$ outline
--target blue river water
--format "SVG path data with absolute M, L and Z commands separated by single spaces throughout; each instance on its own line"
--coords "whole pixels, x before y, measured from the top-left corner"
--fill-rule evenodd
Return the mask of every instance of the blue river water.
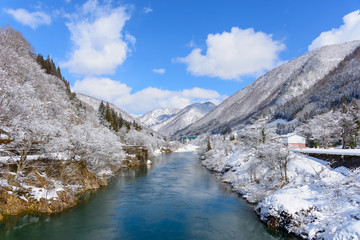
M 73 240 L 87 239 L 91 240 L 106 239 L 227 239 L 291 239 L 287 235 L 277 232 L 272 232 L 260 223 L 253 211 L 251 206 L 230 190 L 229 186 L 218 181 L 216 177 L 201 166 L 196 154 L 192 153 L 173 153 L 160 156 L 153 166 L 145 166 L 134 169 L 121 170 L 119 174 L 111 179 L 108 186 L 100 190 L 86 194 L 77 206 L 59 214 L 51 215 L 36 214 L 10 217 L 0 224 L 0 239 L 52 239 Z

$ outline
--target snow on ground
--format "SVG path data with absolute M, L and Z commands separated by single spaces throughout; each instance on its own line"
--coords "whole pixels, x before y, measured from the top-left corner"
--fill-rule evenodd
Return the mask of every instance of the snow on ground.
M 348 226 L 358 226 L 360 218 L 360 185 L 359 181 L 351 176 L 346 176 L 323 165 L 303 156 L 299 156 L 289 165 L 289 171 L 290 179 L 288 184 L 273 194 L 265 198 L 265 200 L 259 203 L 256 209 L 260 214 L 262 220 L 268 220 L 269 216 L 280 218 L 286 216 L 291 219 L 291 223 L 283 223 L 285 228 L 289 231 L 306 238 L 313 239 L 352 239 L 338 236 L 351 236 L 360 238 L 360 228 L 349 228 Z
M 156 149 L 156 151 L 155 149 L 153 153 L 155 157 L 161 155 L 162 151 L 161 153 L 161 149 Z
M 31 155 L 27 155 L 27 160 L 31 161 L 34 160 L 44 159 L 61 160 L 68 160 L 69 158 L 69 153 L 65 152 L 55 152 L 53 153 L 37 154 Z M 7 163 L 12 161 L 16 161 L 15 162 L 20 160 L 21 156 L 17 155 L 18 156 L 1 156 L 0 159 L 0 163 Z
M 17 192 L 20 188 L 22 191 L 26 190 L 29 194 L 30 197 L 37 200 L 38 201 L 42 198 L 48 199 L 49 200 L 58 198 L 58 196 L 57 192 L 60 191 L 65 191 L 64 187 L 61 182 L 47 177 L 45 173 L 40 174 L 42 173 L 37 172 L 38 175 L 45 178 L 49 181 L 52 182 L 53 187 L 50 189 L 48 189 L 44 187 L 37 187 L 28 185 L 24 183 L 19 183 L 19 186 L 17 187 L 9 185 L 6 179 L 0 179 L 0 187 L 3 187 L 12 188 L 13 191 L 8 190 L 7 192 L 10 194 L 14 194 L 14 192 Z M 28 201 L 28 199 L 24 196 L 20 196 L 20 198 L 26 201 Z
M 267 124 L 270 127 L 276 127 L 278 123 L 286 125 L 291 124 L 298 122 L 298 121 L 296 118 L 290 121 L 288 121 L 284 119 L 277 119 Z
M 113 171 L 110 170 L 112 169 L 106 168 L 101 170 L 96 174 L 99 176 L 111 176 L 113 175 Z
M 200 147 L 190 144 L 186 144 L 188 145 L 184 145 L 184 146 L 179 148 L 176 150 L 174 151 L 177 152 L 189 152 L 198 151 L 196 150 Z
M 268 223 L 272 221 L 273 226 L 279 227 L 306 239 L 360 239 L 360 179 L 358 170 L 352 171 L 343 168 L 331 169 L 322 161 L 316 161 L 312 158 L 295 152 L 290 153 L 287 173 L 289 179 L 287 184 L 277 185 L 274 179 L 276 175 L 270 176 L 271 172 L 255 157 L 254 152 L 241 146 L 237 146 L 231 151 L 225 151 L 221 148 L 207 152 L 203 163 L 207 168 L 220 173 L 222 181 L 230 183 L 236 191 L 240 193 L 249 201 L 258 203 L 255 209 L 261 220 Z M 353 153 L 360 152 L 359 150 L 347 150 L 342 152 Z M 339 150 L 327 150 L 333 152 Z M 254 182 L 254 178 L 259 179 Z
M 332 155 L 330 154 L 339 155 L 347 155 L 356 156 L 360 156 L 360 149 L 337 149 L 333 148 L 325 149 L 305 148 L 307 149 L 301 149 L 293 150 L 302 153 L 312 153 L 327 154 Z

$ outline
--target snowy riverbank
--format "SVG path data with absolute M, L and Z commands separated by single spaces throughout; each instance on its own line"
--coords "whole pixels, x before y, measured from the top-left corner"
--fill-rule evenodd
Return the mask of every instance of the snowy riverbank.
M 279 170 L 276 165 L 271 165 L 258 158 L 257 151 L 240 144 L 232 142 L 225 143 L 221 146 L 219 142 L 213 141 L 213 145 L 220 145 L 205 153 L 207 158 L 201 163 L 210 170 L 220 173 L 222 181 L 230 183 L 234 189 L 250 202 L 257 203 L 255 210 L 262 221 L 272 228 L 283 229 L 291 233 L 306 239 L 360 239 L 360 183 L 359 170 L 349 171 L 342 167 L 335 169 L 329 168 L 326 163 L 294 152 L 289 152 L 286 172 L 288 181 L 284 182 L 280 181 Z

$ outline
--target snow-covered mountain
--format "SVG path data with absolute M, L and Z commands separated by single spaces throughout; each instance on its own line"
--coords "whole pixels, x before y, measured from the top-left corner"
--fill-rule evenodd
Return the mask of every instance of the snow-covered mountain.
M 322 47 L 292 60 L 278 67 L 267 73 L 251 84 L 231 96 L 200 120 L 181 131 L 177 134 L 189 134 L 205 132 L 220 132 L 228 126 L 235 130 L 245 124 L 261 118 L 271 118 L 285 106 L 290 102 L 295 102 L 304 95 L 310 92 L 316 91 L 328 81 L 327 76 L 334 75 L 337 69 L 344 69 L 342 65 L 350 62 L 347 56 L 356 56 L 355 51 L 360 45 L 360 41 L 354 41 L 346 43 Z M 356 71 L 353 69 L 359 69 L 355 62 L 348 67 L 346 71 Z M 297 106 L 301 109 L 292 110 L 294 114 L 298 114 L 304 106 Z M 316 109 L 316 105 L 307 107 Z M 335 92 L 327 91 L 328 95 Z M 307 103 L 311 103 L 312 100 Z
M 164 108 L 160 108 L 162 109 L 157 109 L 149 112 L 139 117 L 138 120 L 150 127 L 157 125 L 176 115 L 181 109 L 176 109 Z
M 186 107 L 180 111 L 174 116 L 159 124 L 151 127 L 153 130 L 158 132 L 165 136 L 171 137 L 175 133 L 191 124 L 196 122 L 216 107 L 216 105 L 210 102 L 204 103 L 198 103 L 192 104 Z

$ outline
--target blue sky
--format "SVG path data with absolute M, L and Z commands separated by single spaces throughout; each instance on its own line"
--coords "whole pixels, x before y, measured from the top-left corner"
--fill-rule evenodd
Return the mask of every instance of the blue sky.
M 182 0 L 124 0 L 120 1 L 102 0 L 57 0 L 53 1 L 1 0 L 0 21 L 2 26 L 8 25 L 21 32 L 34 47 L 37 53 L 51 56 L 61 68 L 63 74 L 75 91 L 82 92 L 114 103 L 130 113 L 139 114 L 161 107 L 181 108 L 195 102 L 212 101 L 217 104 L 227 97 L 254 81 L 260 76 L 274 67 L 314 49 L 325 45 L 360 39 L 360 0 L 274 1 L 258 0 L 246 1 L 228 0 L 224 1 Z

